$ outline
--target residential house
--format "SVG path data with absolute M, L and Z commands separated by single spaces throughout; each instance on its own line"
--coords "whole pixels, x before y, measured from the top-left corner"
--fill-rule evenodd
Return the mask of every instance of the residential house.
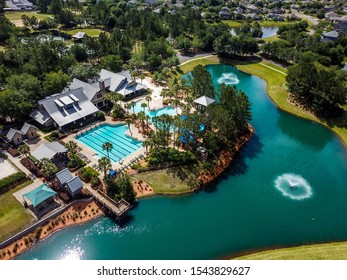
M 223 10 L 219 12 L 219 15 L 221 19 L 226 20 L 230 19 L 230 13 L 226 11 Z
M 55 182 L 62 188 L 69 193 L 69 195 L 73 198 L 82 193 L 83 182 L 81 180 L 78 176 L 73 176 L 69 170 L 70 169 L 66 168 L 56 173 L 55 178 Z
M 345 35 L 347 35 L 347 16 L 342 16 L 344 17 L 341 17 L 339 21 L 335 24 L 335 30 L 344 34 Z
M 330 41 L 334 42 L 338 39 L 339 35 L 337 31 L 334 30 L 329 32 L 324 32 L 321 36 L 321 41 L 326 42 Z
M 253 20 L 260 20 L 261 19 L 260 15 L 259 15 L 255 13 L 251 13 L 245 16 L 248 18 L 251 18 Z
M 45 127 L 53 126 L 61 130 L 66 131 L 81 126 L 95 117 L 99 110 L 90 100 L 85 93 L 83 88 L 81 87 L 70 91 L 49 96 L 39 101 L 36 109 L 30 116 L 41 125 Z
M 21 145 L 19 144 L 23 143 L 24 137 L 24 133 L 22 131 L 15 129 L 11 128 L 6 135 L 6 137 L 8 140 L 9 141 L 15 145 Z
M 21 130 L 22 133 L 24 134 L 25 138 L 30 140 L 34 139 L 38 137 L 37 130 L 38 130 L 37 127 L 34 126 L 26 122 L 25 122 L 22 127 Z
M 334 12 L 329 12 L 325 14 L 325 16 L 326 20 L 330 21 L 335 22 L 340 20 L 340 16 Z

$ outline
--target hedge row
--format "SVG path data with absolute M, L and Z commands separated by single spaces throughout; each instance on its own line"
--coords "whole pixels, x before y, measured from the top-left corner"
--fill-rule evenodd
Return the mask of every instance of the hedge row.
M 21 184 L 28 179 L 25 173 L 23 172 L 17 172 L 0 180 L 0 194 L 4 193 L 10 189 L 17 186 Z

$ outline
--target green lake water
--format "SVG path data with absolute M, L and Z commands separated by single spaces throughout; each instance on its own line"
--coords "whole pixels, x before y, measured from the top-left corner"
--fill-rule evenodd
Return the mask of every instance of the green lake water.
M 17 259 L 66 259 L 70 258 L 91 259 L 213 259 L 241 252 L 271 248 L 334 241 L 347 240 L 347 155 L 341 141 L 327 129 L 317 124 L 301 119 L 278 110 L 266 94 L 266 84 L 262 79 L 244 73 L 231 66 L 225 65 L 211 65 L 206 67 L 212 75 L 216 87 L 221 76 L 227 82 L 234 84 L 238 81 L 237 87 L 245 91 L 252 102 L 254 136 L 238 155 L 231 167 L 211 191 L 177 197 L 155 197 L 141 200 L 137 208 L 132 211 L 133 219 L 121 228 L 108 218 L 101 218 L 86 224 L 60 231 L 21 255 Z M 282 185 L 276 187 L 276 180 L 284 174 L 295 174 L 284 178 Z M 302 194 L 306 194 L 306 198 L 298 199 Z M 292 189 L 289 184 L 295 185 Z

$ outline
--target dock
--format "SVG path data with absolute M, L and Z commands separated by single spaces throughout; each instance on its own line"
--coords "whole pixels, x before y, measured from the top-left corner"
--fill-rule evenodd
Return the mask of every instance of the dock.
M 131 209 L 131 205 L 126 201 L 122 199 L 118 201 L 113 200 L 113 199 L 99 190 L 94 190 L 90 185 L 84 186 L 89 191 L 91 196 L 97 201 L 103 205 L 106 209 L 108 209 L 111 214 L 115 215 L 116 219 L 118 220 L 122 219 L 127 212 Z

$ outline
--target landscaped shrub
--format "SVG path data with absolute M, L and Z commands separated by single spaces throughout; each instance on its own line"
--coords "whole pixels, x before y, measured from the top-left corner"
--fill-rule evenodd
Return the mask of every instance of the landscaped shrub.
M 27 180 L 27 177 L 25 173 L 23 172 L 18 172 L 4 178 L 0 180 L 0 194 L 5 192 L 10 189 L 17 186 L 18 185 L 22 184 L 23 182 Z
M 195 155 L 190 151 L 186 152 L 181 152 L 174 148 L 169 148 L 167 149 L 161 148 L 157 149 L 153 149 L 150 154 L 148 161 L 149 166 L 150 165 L 159 165 L 164 163 L 173 162 L 185 164 L 186 163 L 195 161 L 196 159 Z
M 38 161 L 34 156 L 30 155 L 29 155 L 26 157 L 34 163 L 37 163 Z
M 94 188 L 99 186 L 101 182 L 99 178 L 100 177 L 95 177 L 91 179 L 90 183 L 93 188 Z
M 46 136 L 45 135 L 45 139 L 51 142 L 56 141 L 59 139 L 59 133 L 57 131 L 53 131 L 53 132 Z
M 85 161 L 82 160 L 78 155 L 74 154 L 72 154 L 69 159 L 69 161 L 67 165 L 68 168 L 73 169 L 85 166 L 86 165 Z
M 98 172 L 91 167 L 89 166 L 85 167 L 80 168 L 78 172 L 81 177 L 82 180 L 88 183 L 89 182 L 90 182 L 92 178 L 97 177 L 99 176 Z
M 104 112 L 100 111 L 99 111 L 97 115 L 98 120 L 102 120 L 101 121 L 105 120 L 105 116 Z

